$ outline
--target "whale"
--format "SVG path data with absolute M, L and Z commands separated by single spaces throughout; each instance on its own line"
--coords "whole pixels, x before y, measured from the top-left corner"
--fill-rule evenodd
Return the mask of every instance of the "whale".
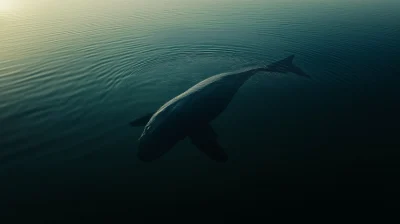
M 174 147 L 177 143 L 186 138 L 189 138 L 191 143 L 208 157 L 216 162 L 226 162 L 228 159 L 228 155 L 223 147 L 218 141 L 218 135 L 213 129 L 210 123 L 220 115 L 227 107 L 241 86 L 251 77 L 256 74 L 261 72 L 284 73 L 292 73 L 303 77 L 312 78 L 298 67 L 293 64 L 294 54 L 282 60 L 277 61 L 266 66 L 260 66 L 214 75 L 196 84 L 182 93 L 173 98 L 161 106 L 157 111 L 145 114 L 129 123 L 131 127 L 144 127 L 143 131 L 138 140 L 138 146 L 137 157 L 144 162 L 150 162 L 160 158 Z

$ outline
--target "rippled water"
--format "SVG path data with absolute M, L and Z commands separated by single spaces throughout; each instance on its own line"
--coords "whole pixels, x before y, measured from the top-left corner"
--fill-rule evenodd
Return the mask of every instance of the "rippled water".
M 239 190 L 242 176 L 254 176 L 262 168 L 271 168 L 270 172 L 289 174 L 289 167 L 301 164 L 303 172 L 309 172 L 310 164 L 321 163 L 313 157 L 331 160 L 340 158 L 340 162 L 361 159 L 386 158 L 380 147 L 396 148 L 400 145 L 394 133 L 399 133 L 398 104 L 400 77 L 400 45 L 400 2 L 396 0 L 373 1 L 265 0 L 242 1 L 236 0 L 204 0 L 200 1 L 168 0 L 78 0 L 61 1 L 51 0 L 15 0 L 12 7 L 0 11 L 0 171 L 2 178 L 1 187 L 10 200 L 23 200 L 34 197 L 58 198 L 64 192 L 78 192 L 80 185 L 97 192 L 112 191 L 111 183 L 140 192 L 147 192 L 164 197 L 161 192 L 183 192 L 193 185 L 228 183 L 224 188 L 227 192 Z M 229 163 L 222 165 L 213 163 L 185 140 L 163 158 L 153 164 L 142 164 L 136 157 L 136 141 L 143 130 L 129 127 L 128 122 L 150 111 L 154 111 L 165 102 L 198 82 L 212 75 L 253 65 L 267 64 L 290 55 L 296 54 L 294 62 L 312 76 L 311 81 L 288 74 L 256 75 L 243 86 L 228 108 L 213 124 L 230 156 Z M 352 151 L 348 149 L 368 146 L 376 148 Z

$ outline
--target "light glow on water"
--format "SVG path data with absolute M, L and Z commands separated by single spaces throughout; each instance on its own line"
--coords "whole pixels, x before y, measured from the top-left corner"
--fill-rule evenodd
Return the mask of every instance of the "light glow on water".
M 13 10 L 16 6 L 15 0 L 0 0 L 0 13 L 5 12 L 9 12 Z

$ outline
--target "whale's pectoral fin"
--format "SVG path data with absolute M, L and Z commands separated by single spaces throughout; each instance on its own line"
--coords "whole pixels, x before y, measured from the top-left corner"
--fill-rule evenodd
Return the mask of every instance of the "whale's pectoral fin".
M 188 135 L 192 143 L 193 144 L 201 151 L 205 153 L 208 157 L 218 162 L 226 162 L 228 158 L 228 156 L 224 151 L 222 147 L 219 144 L 217 140 L 217 135 L 209 124 L 208 124 L 198 128 L 194 131 Z
M 304 72 L 301 68 L 298 67 L 293 65 L 290 71 L 291 72 L 300 76 L 306 77 L 307 78 L 311 78 L 311 76 L 310 76 Z
M 136 126 L 145 126 L 151 118 L 152 117 L 154 113 L 149 113 L 139 118 L 134 120 L 135 121 L 130 122 L 130 125 L 135 127 Z

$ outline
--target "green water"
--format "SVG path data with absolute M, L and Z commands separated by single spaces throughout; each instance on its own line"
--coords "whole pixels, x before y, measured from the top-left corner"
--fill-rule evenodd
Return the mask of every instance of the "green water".
M 253 198 L 258 190 L 266 194 L 276 195 L 283 183 L 335 183 L 336 172 L 344 172 L 355 164 L 387 164 L 381 169 L 389 171 L 398 147 L 400 63 L 400 13 L 400 2 L 396 0 L 336 1 L 307 0 L 301 1 L 255 0 L 251 1 L 219 0 L 186 1 L 182 0 L 79 0 L 13 0 L 12 6 L 0 10 L 0 194 L 6 206 L 41 203 L 66 199 L 88 201 L 87 197 L 123 198 L 142 201 L 161 200 L 167 204 L 183 198 L 190 200 L 211 199 L 222 196 L 226 198 L 245 192 L 243 198 Z M 143 129 L 129 127 L 128 122 L 144 114 L 157 110 L 161 105 L 203 79 L 222 72 L 232 71 L 248 66 L 268 64 L 292 54 L 296 55 L 294 62 L 312 76 L 311 81 L 291 74 L 261 74 L 253 77 L 243 86 L 227 109 L 212 124 L 230 157 L 226 164 L 215 164 L 187 141 L 180 142 L 173 150 L 155 162 L 149 164 L 141 162 L 136 157 L 137 141 Z

